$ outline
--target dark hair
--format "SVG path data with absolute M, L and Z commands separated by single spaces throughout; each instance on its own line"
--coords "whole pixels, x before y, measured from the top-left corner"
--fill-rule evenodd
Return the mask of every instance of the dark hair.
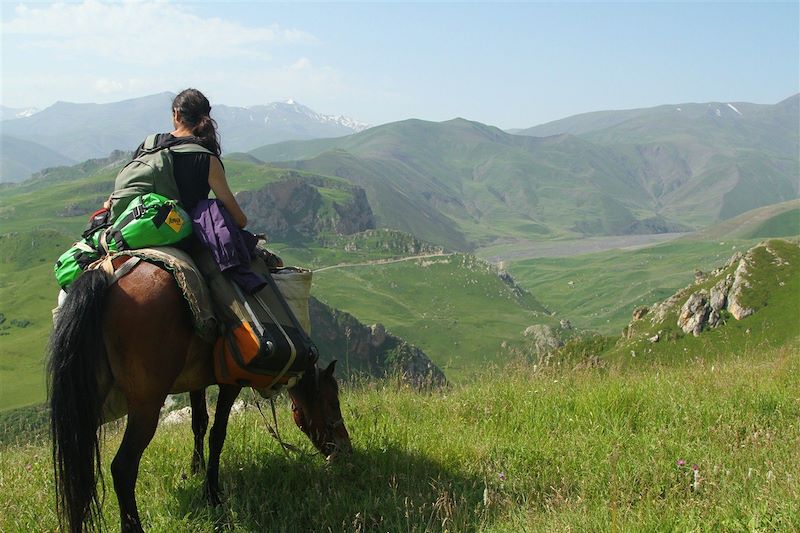
M 211 106 L 208 100 L 199 90 L 190 88 L 182 91 L 175 97 L 172 103 L 172 108 L 180 113 L 182 122 L 191 129 L 192 134 L 200 139 L 202 144 L 207 148 L 219 156 L 221 152 L 219 137 L 216 130 L 217 126 L 216 121 L 210 117 Z

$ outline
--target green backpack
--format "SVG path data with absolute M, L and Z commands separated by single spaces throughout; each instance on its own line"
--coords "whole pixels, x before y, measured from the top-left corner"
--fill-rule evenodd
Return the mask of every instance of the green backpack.
M 179 199 L 178 189 L 175 181 L 173 167 L 173 153 L 206 153 L 214 155 L 211 151 L 198 144 L 189 143 L 166 147 L 157 145 L 158 135 L 154 134 L 146 138 L 138 156 L 123 167 L 116 176 L 114 191 L 111 198 L 111 220 L 116 220 L 135 197 L 149 193 L 155 193 L 170 199 Z
M 170 245 L 182 240 L 192 234 L 192 221 L 184 209 L 175 201 L 154 193 L 150 193 L 133 198 L 125 209 L 110 227 L 101 228 L 76 243 L 59 258 L 54 268 L 56 278 L 60 286 L 65 289 L 84 271 L 86 267 L 104 255 L 106 249 L 111 253 L 125 250 Z

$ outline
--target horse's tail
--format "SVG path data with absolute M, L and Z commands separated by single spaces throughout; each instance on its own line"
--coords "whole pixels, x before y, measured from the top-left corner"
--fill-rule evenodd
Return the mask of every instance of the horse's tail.
M 74 533 L 83 531 L 85 525 L 90 531 L 100 524 L 101 513 L 97 487 L 98 479 L 102 484 L 98 430 L 101 424 L 102 400 L 99 396 L 98 372 L 102 365 L 107 365 L 105 344 L 103 338 L 103 317 L 105 293 L 108 286 L 108 275 L 101 269 L 87 271 L 75 281 L 61 309 L 49 344 L 49 394 L 54 471 L 56 483 L 56 504 L 59 520 L 65 517 L 68 523 L 68 530 Z

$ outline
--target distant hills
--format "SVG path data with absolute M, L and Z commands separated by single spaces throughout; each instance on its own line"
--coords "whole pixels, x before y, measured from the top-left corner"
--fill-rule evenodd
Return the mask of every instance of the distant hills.
M 797 198 L 800 193 L 800 174 L 798 170 L 798 95 L 774 105 L 740 104 L 696 104 L 584 115 L 512 135 L 490 126 L 461 119 L 439 123 L 411 120 L 383 125 L 344 138 L 280 143 L 250 151 L 256 158 L 289 168 L 345 178 L 365 188 L 378 225 L 403 230 L 435 243 L 467 250 L 504 239 L 533 239 L 687 231 L 738 215 L 750 209 Z
M 40 144 L 2 134 L 0 138 L 0 145 L 2 149 L 0 156 L 0 183 L 22 181 L 34 173 L 46 168 L 60 166 L 71 165 L 76 162 Z
M 23 169 L 30 168 L 34 171 L 44 168 L 37 157 L 17 150 L 15 145 L 6 141 L 6 137 L 37 144 L 61 156 L 66 163 L 107 156 L 114 150 L 133 150 L 148 133 L 172 131 L 170 108 L 174 95 L 168 92 L 144 97 L 107 104 L 84 104 L 59 102 L 41 111 L 3 108 L 1 127 L 4 135 L 2 143 L 3 167 L 2 181 L 19 181 Z M 366 124 L 341 116 L 322 115 L 292 100 L 247 108 L 218 105 L 213 106 L 212 115 L 218 123 L 225 153 L 246 151 L 266 144 L 295 139 L 310 139 L 348 135 L 366 128 Z M 5 167 L 16 169 L 13 174 L 6 174 Z

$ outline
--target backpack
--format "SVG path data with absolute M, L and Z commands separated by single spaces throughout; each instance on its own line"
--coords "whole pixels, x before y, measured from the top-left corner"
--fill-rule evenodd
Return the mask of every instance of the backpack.
M 146 138 L 137 156 L 123 167 L 116 176 L 114 191 L 111 197 L 111 221 L 116 220 L 127 207 L 132 199 L 145 193 L 156 193 L 167 198 L 176 200 L 180 199 L 173 168 L 173 153 L 204 153 L 215 155 L 209 150 L 198 144 L 188 143 L 167 147 L 158 145 L 158 134 L 153 134 Z
M 116 252 L 131 249 L 171 245 L 180 241 L 192 234 L 192 226 L 190 216 L 174 201 L 154 193 L 150 193 L 133 198 L 127 207 L 111 225 L 92 226 L 83 234 L 84 238 L 60 256 L 54 267 L 55 275 L 59 286 L 66 290 L 77 277 L 92 263 L 108 252 Z M 97 213 L 91 217 L 93 221 Z

